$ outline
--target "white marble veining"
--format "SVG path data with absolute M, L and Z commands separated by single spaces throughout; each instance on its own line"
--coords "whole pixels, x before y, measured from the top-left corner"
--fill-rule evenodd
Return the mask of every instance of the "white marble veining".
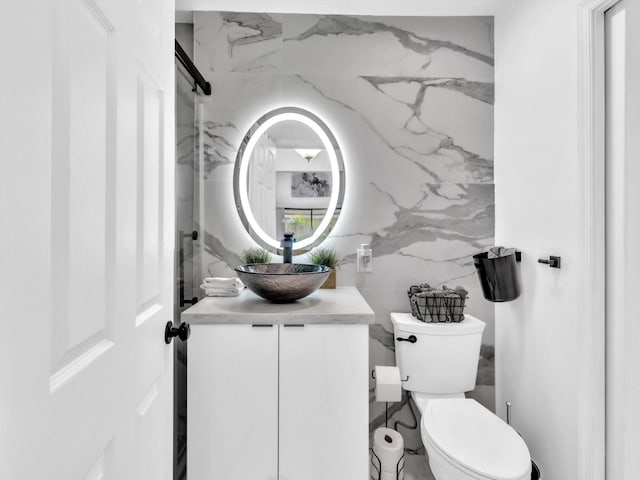
M 279 15 L 262 13 L 206 12 L 199 12 L 195 18 L 195 49 L 198 60 L 198 67 L 203 70 L 213 72 L 251 72 L 255 73 L 276 72 L 281 71 L 282 57 L 281 51 L 282 39 L 282 23 Z
M 409 311 L 406 289 L 414 283 L 461 285 L 470 292 L 466 310 L 487 323 L 483 343 L 493 345 L 493 307 L 482 298 L 471 256 L 494 242 L 493 106 L 494 94 L 493 21 L 490 17 L 391 17 L 248 14 L 251 21 L 231 13 L 209 12 L 195 14 L 195 59 L 213 85 L 214 94 L 205 111 L 204 202 L 198 206 L 204 222 L 199 252 L 205 275 L 231 276 L 243 250 L 254 245 L 240 223 L 233 199 L 233 170 L 237 148 L 248 127 L 268 110 L 289 104 L 307 109 L 319 116 L 333 131 L 341 148 L 345 162 L 346 192 L 341 216 L 324 245 L 334 247 L 343 261 L 337 277 L 338 285 L 356 286 L 375 313 L 375 323 L 370 328 L 370 364 L 392 365 L 395 361 L 389 311 Z M 364 275 L 355 271 L 355 250 L 362 243 L 372 244 L 374 272 Z M 372 425 L 378 424 L 381 411 L 371 404 Z M 491 384 L 494 379 L 482 377 L 481 382 Z M 304 263 L 304 256 L 293 260 Z
M 293 303 L 276 304 L 265 300 L 246 289 L 237 297 L 207 297 L 202 300 L 182 313 L 182 320 L 194 324 L 349 324 L 370 324 L 374 322 L 375 316 L 373 311 L 359 292 L 355 287 L 339 287 L 335 289 L 319 289 L 310 295 Z
M 493 81 L 493 22 L 491 18 L 474 17 L 382 17 L 360 16 L 292 15 L 285 17 L 283 27 L 284 44 L 283 51 L 285 73 L 396 76 L 421 75 L 439 77 L 452 76 L 473 80 Z M 308 55 L 311 50 L 315 55 Z
M 284 103 L 309 105 L 324 116 L 337 133 L 349 132 L 347 144 L 354 142 L 353 133 L 361 133 L 363 139 L 352 149 L 351 156 L 371 149 L 364 164 L 370 168 L 374 167 L 380 176 L 391 173 L 393 177 L 407 178 L 411 174 L 423 182 L 432 183 L 456 182 L 463 183 L 493 183 L 493 118 L 492 97 L 487 102 L 460 90 L 453 90 L 433 80 L 427 87 L 425 79 L 326 75 L 326 74 L 288 75 L 284 77 Z M 485 88 L 493 88 L 492 84 L 487 84 Z M 343 126 L 348 118 L 350 123 Z
M 200 134 L 204 136 L 204 148 L 203 152 L 204 176 L 207 182 L 221 180 L 226 182 L 233 177 L 233 166 L 240 141 L 254 122 L 265 112 L 281 106 L 282 76 L 275 74 L 254 74 L 218 73 L 212 72 L 206 77 L 215 87 L 211 100 L 204 103 L 204 129 Z

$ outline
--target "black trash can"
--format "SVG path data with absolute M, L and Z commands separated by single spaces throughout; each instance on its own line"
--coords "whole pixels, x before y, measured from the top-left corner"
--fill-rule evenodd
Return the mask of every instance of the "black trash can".
M 520 294 L 520 284 L 517 266 L 516 265 L 516 253 L 513 251 L 507 255 L 490 258 L 488 252 L 479 253 L 473 256 L 474 261 L 474 265 L 480 281 L 484 297 L 488 300 L 494 302 L 503 302 L 515 300 Z

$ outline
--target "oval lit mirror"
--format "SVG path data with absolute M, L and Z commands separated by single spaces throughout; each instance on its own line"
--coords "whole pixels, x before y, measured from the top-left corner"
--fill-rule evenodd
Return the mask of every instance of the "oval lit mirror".
M 234 174 L 234 192 L 237 208 L 246 230 L 259 245 L 272 252 L 278 251 L 284 233 L 293 233 L 296 240 L 294 250 L 309 249 L 319 244 L 330 233 L 341 211 L 344 194 L 344 167 L 341 153 L 335 137 L 323 121 L 308 111 L 293 107 L 284 107 L 269 112 L 257 120 L 244 137 L 237 155 Z

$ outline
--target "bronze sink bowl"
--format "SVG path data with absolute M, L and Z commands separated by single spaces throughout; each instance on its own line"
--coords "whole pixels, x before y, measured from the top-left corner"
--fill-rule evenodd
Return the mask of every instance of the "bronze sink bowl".
M 256 294 L 265 299 L 275 303 L 289 303 L 305 297 L 312 293 L 322 285 L 331 271 L 328 267 L 319 265 L 286 263 L 268 263 L 266 264 L 250 264 L 240 265 L 235 268 L 238 276 L 247 287 Z

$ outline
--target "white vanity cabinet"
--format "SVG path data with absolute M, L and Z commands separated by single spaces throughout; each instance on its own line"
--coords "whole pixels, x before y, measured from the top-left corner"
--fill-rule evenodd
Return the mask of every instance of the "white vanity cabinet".
M 352 289 L 361 301 L 361 312 L 349 317 L 343 312 L 334 317 L 317 314 L 317 299 L 287 305 L 251 304 L 244 316 L 239 315 L 243 308 L 230 308 L 231 299 L 204 299 L 208 304 L 193 307 L 182 318 L 193 325 L 188 345 L 188 391 L 187 468 L 189 480 L 366 480 L 368 476 L 368 374 L 368 324 L 373 321 L 373 313 L 356 290 Z M 266 309 L 267 316 L 255 314 L 257 307 Z M 212 309 L 218 316 L 204 317 Z M 335 300 L 335 290 L 332 296 L 326 293 L 319 294 Z M 225 311 L 235 311 L 232 316 L 221 313 Z
M 308 325 L 298 326 L 276 325 L 194 325 L 189 343 L 188 358 L 188 474 L 190 480 L 223 480 L 242 479 L 265 480 L 342 480 L 367 478 L 368 414 L 368 325 Z

